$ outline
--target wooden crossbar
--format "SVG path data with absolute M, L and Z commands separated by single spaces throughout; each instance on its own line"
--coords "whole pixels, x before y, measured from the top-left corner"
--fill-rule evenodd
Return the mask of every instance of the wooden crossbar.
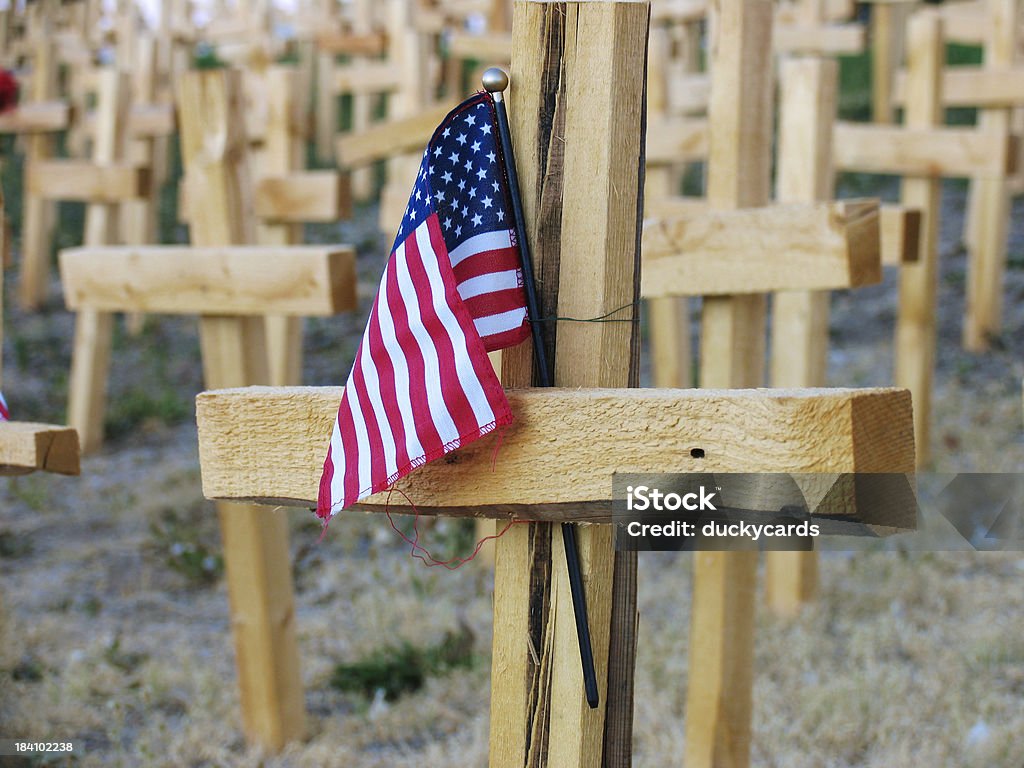
M 357 308 L 355 256 L 351 248 L 234 246 L 230 247 L 151 246 L 147 247 L 93 247 L 66 249 L 60 253 L 61 276 L 68 307 L 74 311 L 86 308 L 110 312 L 140 311 L 145 312 L 231 316 L 282 314 L 303 316 L 328 315 Z
M 891 389 L 714 390 L 544 389 L 507 392 L 516 421 L 502 436 L 499 461 L 492 464 L 495 440 L 481 440 L 458 451 L 453 461 L 431 463 L 409 476 L 400 486 L 408 498 L 393 493 L 390 509 L 406 509 L 411 500 L 424 515 L 435 509 L 451 514 L 556 521 L 582 516 L 593 522 L 607 522 L 613 472 L 911 472 L 915 464 L 909 392 Z M 249 388 L 204 392 L 196 398 L 204 494 L 207 498 L 300 506 L 315 506 L 324 455 L 343 390 L 337 387 Z M 381 512 L 390 501 L 386 493 L 369 498 L 361 508 Z M 239 424 L 246 424 L 246 440 L 237 439 Z
M 853 287 L 881 281 L 879 253 L 879 211 L 877 201 L 826 202 L 814 205 L 788 204 L 730 211 L 704 211 L 692 217 L 682 216 L 671 219 L 654 219 L 644 222 L 642 292 L 645 297 L 692 295 L 729 295 L 780 290 L 820 290 Z
M 259 179 L 254 186 L 254 202 L 256 216 L 262 220 L 284 223 L 333 222 L 351 217 L 352 206 L 349 177 L 334 171 L 297 171 L 284 176 L 266 176 Z
M 50 101 L 23 104 L 13 110 L 0 115 L 0 133 L 32 133 L 53 132 L 66 129 L 69 125 L 71 112 L 69 105 L 62 101 Z
M 994 69 L 978 66 L 960 66 L 946 68 L 942 75 L 942 104 L 947 107 L 994 107 L 1019 106 L 1024 104 L 1024 69 L 1016 68 Z M 906 97 L 906 71 L 896 73 L 893 98 L 894 103 L 902 106 Z
M 834 159 L 837 169 L 911 176 L 940 176 L 945 177 L 991 175 L 1002 176 L 1013 171 L 1015 154 L 1013 138 L 1001 143 L 973 128 L 936 127 L 932 128 L 896 127 L 837 122 L 834 129 Z
M 361 131 L 341 135 L 337 140 L 337 153 L 340 165 L 345 168 L 354 168 L 408 152 L 422 151 L 432 136 L 434 131 L 455 104 L 445 103 L 439 106 L 432 107 L 412 117 L 396 120 Z
M 0 426 L 0 475 L 19 475 L 37 471 L 44 471 L 67 475 L 78 475 L 80 471 L 78 434 L 74 428 L 26 422 L 2 422 Z
M 150 169 L 123 163 L 98 165 L 90 161 L 64 160 L 46 160 L 33 163 L 26 167 L 26 184 L 29 193 L 48 200 L 77 201 L 98 204 L 114 204 L 129 199 L 143 198 L 148 194 Z
M 367 56 L 377 56 L 386 53 L 388 40 L 385 32 L 373 32 L 360 34 L 351 32 L 327 32 L 318 34 L 315 38 L 316 49 L 320 52 L 334 55 Z

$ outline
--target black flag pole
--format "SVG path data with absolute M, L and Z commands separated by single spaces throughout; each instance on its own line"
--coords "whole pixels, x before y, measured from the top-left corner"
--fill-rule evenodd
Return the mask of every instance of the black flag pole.
M 482 78 L 483 88 L 491 94 L 494 101 L 501 149 L 504 158 L 517 241 L 520 249 L 525 291 L 540 384 L 544 387 L 553 387 L 553 378 L 546 355 L 542 333 L 542 317 L 540 313 L 532 262 L 528 244 L 508 121 L 503 94 L 509 83 L 508 75 L 502 69 L 494 67 L 485 71 Z M 599 696 L 587 613 L 586 600 L 576 538 L 576 526 L 570 522 L 561 524 L 581 659 L 586 698 L 590 708 L 598 708 Z

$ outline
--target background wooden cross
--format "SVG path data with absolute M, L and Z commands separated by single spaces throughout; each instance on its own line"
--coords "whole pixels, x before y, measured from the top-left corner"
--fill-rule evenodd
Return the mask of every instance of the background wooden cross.
M 116 311 L 201 314 L 200 329 L 205 384 L 210 387 L 268 383 L 263 315 L 328 315 L 352 309 L 356 306 L 354 254 L 350 248 L 239 247 L 255 239 L 251 183 L 248 176 L 248 143 L 242 131 L 242 93 L 240 72 L 215 71 L 186 75 L 178 86 L 185 169 L 190 178 L 191 234 L 196 247 L 176 246 L 139 248 L 72 249 L 61 254 L 62 275 L 69 308 L 102 320 Z M 287 528 L 282 516 L 267 517 L 244 503 L 219 506 L 245 733 L 251 740 L 273 750 L 303 734 L 304 713 L 294 632 L 294 612 Z
M 77 476 L 80 470 L 80 456 L 78 436 L 74 428 L 12 420 L 0 422 L 0 475 L 20 475 L 38 471 L 44 471 Z M 4 266 L 2 255 L 0 256 L 0 350 L 3 342 L 3 316 Z M 3 195 L 0 189 L 0 242 L 5 239 L 3 221 Z M 3 384 L 3 360 L 0 354 L 0 392 Z M 0 254 L 6 250 L 6 243 L 0 243 Z
M 978 107 L 978 131 L 993 147 L 1006 148 L 1014 135 L 1013 110 L 1024 106 L 1024 68 L 1016 62 L 1021 17 L 1019 0 L 990 0 L 976 13 L 982 20 L 984 63 L 980 66 L 944 67 L 941 74 L 940 96 L 942 107 Z M 967 350 L 981 351 L 990 347 L 991 339 L 1002 327 L 1003 281 L 1007 251 L 1010 193 L 1010 166 L 1019 164 L 1019 148 L 1010 147 L 1018 153 L 1007 161 L 972 178 L 965 238 L 968 249 L 967 298 L 962 342 Z M 895 78 L 894 104 L 905 104 L 908 95 L 909 74 L 901 71 Z M 955 35 L 959 30 L 947 20 L 943 30 Z M 1013 168 L 1021 179 L 1024 169 Z M 944 21 L 950 14 L 942 13 Z
M 631 753 L 632 673 L 636 635 L 635 559 L 612 551 L 611 527 L 597 524 L 582 531 L 581 548 L 602 705 L 590 711 L 583 696 L 577 644 L 561 545 L 548 523 L 567 519 L 607 522 L 613 471 L 763 471 L 801 468 L 810 471 L 870 471 L 870 467 L 909 470 L 913 464 L 909 398 L 905 392 L 852 390 L 752 392 L 572 389 L 579 386 L 623 386 L 636 382 L 637 337 L 635 323 L 558 323 L 557 338 L 548 337 L 560 389 L 509 393 L 518 422 L 506 433 L 494 472 L 482 466 L 494 443 L 485 439 L 414 473 L 403 486 L 421 513 L 507 517 L 544 522 L 514 526 L 497 543 L 491 718 L 491 766 L 626 764 Z M 516 3 L 510 107 L 530 240 L 541 282 L 545 316 L 593 318 L 636 301 L 641 199 L 643 76 L 648 7 L 637 2 L 581 2 L 558 5 L 531 1 Z M 207 392 L 197 400 L 205 495 L 214 498 L 308 505 L 314 504 L 323 452 L 342 390 L 295 388 Z M 528 344 L 502 355 L 505 386 L 529 386 L 533 376 Z M 363 508 L 401 510 L 405 500 L 380 494 Z M 231 440 L 230 433 L 242 419 L 250 427 L 246 441 Z M 724 693 L 719 685 L 701 691 L 723 707 Z M 829 446 L 807 444 L 808 432 L 829 437 Z

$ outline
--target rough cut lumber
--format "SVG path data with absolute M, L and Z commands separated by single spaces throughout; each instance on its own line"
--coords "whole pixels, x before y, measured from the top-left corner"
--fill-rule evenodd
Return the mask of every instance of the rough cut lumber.
M 113 312 L 140 312 L 236 316 L 274 313 L 300 316 L 329 315 L 357 308 L 355 258 L 353 250 L 318 247 L 272 247 L 248 246 L 193 248 L 182 246 L 68 248 L 60 253 L 61 276 L 68 308 L 76 310 L 88 308 Z
M 348 32 L 334 33 L 329 32 L 316 35 L 315 41 L 318 52 L 336 55 L 361 56 L 378 56 L 386 52 L 387 36 L 382 32 L 375 32 L 360 34 Z
M 722 552 L 695 559 L 694 608 L 691 614 L 684 762 L 687 768 L 744 768 L 749 764 L 751 721 L 757 553 Z M 746 0 L 713 5 L 710 71 L 714 72 L 709 109 L 708 204 L 717 211 L 762 206 L 769 202 L 772 135 L 773 58 L 771 41 L 773 4 L 770 0 Z M 701 387 L 760 387 L 765 370 L 766 296 L 754 295 L 705 298 L 703 303 L 700 356 Z
M 128 115 L 127 134 L 133 139 L 161 137 L 173 135 L 177 128 L 176 120 L 173 106 L 168 104 L 135 104 L 131 108 Z M 96 117 L 95 113 L 90 113 L 85 119 L 83 127 L 88 134 L 92 134 L 95 130 Z
M 931 393 L 936 351 L 936 318 L 939 264 L 938 241 L 941 192 L 941 179 L 927 175 L 903 179 L 901 186 L 901 204 L 923 211 L 923 225 L 920 237 L 920 259 L 900 269 L 899 310 L 896 330 L 895 383 L 912 391 L 914 404 L 915 438 L 919 466 L 923 465 L 930 456 Z M 934 11 L 917 13 L 908 23 L 908 96 L 905 112 L 905 122 L 908 128 L 924 130 L 942 123 L 941 82 L 945 51 L 942 20 Z
M 644 155 L 644 76 L 649 9 L 646 2 L 519 2 L 514 4 L 513 47 L 508 98 L 513 142 L 516 147 L 527 233 L 540 285 L 541 314 L 592 318 L 638 300 L 639 241 Z M 611 527 L 594 525 L 578 532 L 578 549 L 585 586 L 600 704 L 595 710 L 586 706 L 564 548 L 557 527 L 535 524 L 516 526 L 496 543 L 496 557 L 489 763 L 492 768 L 516 768 L 533 763 L 579 768 L 598 765 L 615 768 L 628 765 L 632 754 L 632 699 L 636 633 L 636 556 L 614 552 Z M 544 341 L 557 385 L 621 387 L 638 384 L 639 323 L 605 323 L 582 332 L 571 323 L 545 329 Z M 533 372 L 530 344 L 502 352 L 502 381 L 505 386 L 530 386 Z
M 412 117 L 392 121 L 382 125 L 375 125 L 363 131 L 344 134 L 337 140 L 338 163 L 345 168 L 354 168 L 405 153 L 421 152 L 429 141 L 437 127 L 454 105 L 446 103 L 436 107 L 432 107 Z
M 1019 106 L 1024 104 L 1024 70 L 1017 68 L 996 69 L 979 66 L 959 66 L 946 68 L 943 73 L 942 86 L 942 99 L 944 107 L 1000 107 Z M 905 102 L 906 82 L 906 72 L 899 72 L 896 77 L 894 97 L 895 103 L 901 105 Z
M 818 290 L 851 287 L 880 282 L 879 221 L 877 201 L 842 201 L 812 205 L 779 205 L 732 211 L 707 211 L 696 216 L 649 220 L 644 225 L 642 291 L 645 297 L 692 295 L 727 295 L 782 290 Z
M 1013 139 L 998 142 L 974 128 L 928 127 L 891 127 L 837 122 L 834 133 L 834 154 L 837 169 L 871 173 L 884 173 L 910 176 L 975 177 L 986 175 L 1003 176 L 1013 171 Z
M 963 344 L 968 351 L 980 352 L 989 349 L 992 339 L 1002 327 L 1003 288 L 1011 204 L 1007 178 L 979 175 L 971 180 L 967 245 L 968 259 Z M 990 0 L 987 14 L 990 26 L 985 43 L 985 66 L 994 69 L 1008 67 L 1014 63 L 1020 37 L 1020 3 L 1016 0 Z M 1007 104 L 979 110 L 977 131 L 997 146 L 1002 146 L 1014 132 L 1013 112 Z M 1011 156 L 1014 161 L 1020 156 L 1016 147 Z M 1024 70 L 1018 70 L 1018 79 L 1024 79 Z
M 457 59 L 475 59 L 491 64 L 495 64 L 509 61 L 511 57 L 512 45 L 512 34 L 501 32 L 491 32 L 482 34 L 460 33 L 452 34 L 448 42 L 448 52 L 451 57 Z
M 295 611 L 287 522 L 282 515 L 270 515 L 250 505 L 220 504 L 218 510 L 222 533 L 243 727 L 248 739 L 269 751 L 278 751 L 289 741 L 302 738 L 305 730 L 305 706 L 297 646 Z M 253 212 L 247 139 L 244 133 L 243 91 L 240 72 L 224 70 L 186 73 L 177 84 L 183 167 L 191 183 L 189 196 L 194 208 L 189 233 L 194 244 L 207 247 L 250 244 L 255 240 L 256 221 Z M 233 387 L 267 382 L 268 374 L 263 317 L 205 317 L 199 322 L 205 385 L 209 387 Z
M 351 199 L 347 176 L 333 171 L 290 172 L 287 176 L 268 176 L 259 179 L 255 186 L 255 215 L 263 220 L 285 223 L 332 222 L 351 216 Z
M 100 204 L 114 204 L 124 200 L 142 198 L 147 194 L 150 170 L 123 163 L 118 164 L 98 165 L 89 161 L 61 160 L 50 160 L 34 163 L 27 167 L 27 186 L 29 193 L 50 200 L 75 201 Z
M 557 521 L 575 518 L 608 523 L 613 472 L 913 472 L 914 453 L 909 392 L 896 389 L 700 390 L 555 389 L 508 390 L 515 421 L 502 438 L 500 460 L 491 467 L 495 438 L 483 439 L 413 473 L 399 485 L 421 513 Z M 249 388 L 202 392 L 196 399 L 203 491 L 207 498 L 314 507 L 323 460 L 343 390 L 339 387 Z M 389 497 L 384 492 L 368 499 L 358 508 L 383 513 Z M 390 500 L 391 511 L 407 508 L 406 499 L 395 493 Z M 692 458 L 694 449 L 703 449 L 703 458 Z
M 26 474 L 37 470 L 67 475 L 78 475 L 80 471 L 78 434 L 73 428 L 25 422 L 1 422 L 0 427 L 0 475 Z
M 793 53 L 854 54 L 862 52 L 865 48 L 866 40 L 866 32 L 864 27 L 857 23 L 844 24 L 807 25 L 801 24 L 779 24 L 775 26 L 773 42 L 777 53 Z
M 19 106 L 12 111 L 0 114 L 0 133 L 22 133 L 53 132 L 67 129 L 70 118 L 70 106 L 64 101 L 52 101 L 50 102 L 27 103 Z

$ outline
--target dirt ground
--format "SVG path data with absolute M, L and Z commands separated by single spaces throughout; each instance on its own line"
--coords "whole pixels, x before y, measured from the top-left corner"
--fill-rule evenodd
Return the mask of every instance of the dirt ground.
M 434 766 L 486 764 L 491 576 L 473 563 L 455 572 L 423 568 L 380 518 L 345 514 L 318 545 L 319 528 L 311 514 L 284 510 L 291 524 L 299 638 L 309 719 L 308 739 L 271 758 L 246 747 L 241 734 L 216 514 L 201 497 L 192 398 L 201 387 L 196 323 L 192 319 L 150 318 L 137 338 L 118 331 L 111 382 L 110 443 L 102 453 L 85 461 L 81 478 L 31 477 L 0 480 L 0 737 L 78 741 L 74 764 L 86 766 Z M 796 620 L 780 620 L 762 609 L 758 615 L 753 758 L 754 766 L 963 766 L 1021 768 L 1024 762 L 1024 553 L 836 553 L 822 556 L 822 597 Z M 974 356 L 959 348 L 966 260 L 960 243 L 965 187 L 950 183 L 945 190 L 933 467 L 942 471 L 1024 471 L 1021 397 L 1024 351 L 1024 208 L 1015 207 L 1007 279 L 1005 329 L 989 353 Z M 636 680 L 635 765 L 677 766 L 683 751 L 691 555 L 648 552 L 640 557 L 640 638 Z M 16 271 L 8 278 L 5 391 L 16 418 L 62 420 L 73 318 L 63 310 L 56 280 L 44 312 L 25 315 L 12 306 Z M 834 296 L 830 384 L 863 386 L 890 384 L 896 280 L 891 272 L 880 286 Z M 473 651 L 467 665 L 427 678 L 423 688 L 392 701 L 341 691 L 330 684 L 336 664 L 364 660 L 386 640 L 431 644 L 462 625 L 472 631 Z M 307 323 L 305 382 L 339 384 L 347 375 L 363 316 Z M 362 282 L 374 287 L 388 242 L 373 226 L 374 210 L 365 208 L 355 224 L 310 231 L 311 239 L 357 244 Z M 466 532 L 453 522 L 442 522 L 427 535 L 438 551 L 466 551 Z M 855 179 L 844 191 L 863 192 Z

